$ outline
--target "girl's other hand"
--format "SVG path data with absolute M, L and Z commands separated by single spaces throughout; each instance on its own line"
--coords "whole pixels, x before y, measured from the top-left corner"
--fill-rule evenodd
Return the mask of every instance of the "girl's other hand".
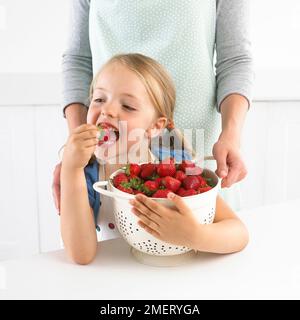
M 135 199 L 129 201 L 132 206 L 133 206 L 132 211 L 139 219 L 138 223 L 143 229 L 157 238 L 163 241 L 177 245 L 180 245 L 193 248 L 195 243 L 196 235 L 199 231 L 199 227 L 200 225 L 192 211 L 185 203 L 181 197 L 170 192 L 168 195 L 168 199 L 172 201 L 176 209 L 171 209 L 141 194 L 136 195 Z
M 95 150 L 96 146 L 98 142 L 97 136 L 98 130 L 95 125 L 87 124 L 83 124 L 72 131 L 69 137 L 64 150 L 62 164 L 64 166 L 66 166 L 71 169 L 80 169 L 85 167 L 88 163 L 91 157 Z

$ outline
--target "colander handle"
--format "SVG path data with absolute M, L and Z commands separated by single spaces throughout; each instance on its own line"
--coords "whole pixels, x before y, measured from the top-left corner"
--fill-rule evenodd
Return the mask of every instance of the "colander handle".
M 99 181 L 93 184 L 93 189 L 99 193 L 110 197 L 117 198 L 125 199 L 129 200 L 134 198 L 134 195 L 126 194 L 127 193 L 121 194 L 113 192 L 110 191 L 103 188 L 104 187 L 108 185 L 108 181 Z

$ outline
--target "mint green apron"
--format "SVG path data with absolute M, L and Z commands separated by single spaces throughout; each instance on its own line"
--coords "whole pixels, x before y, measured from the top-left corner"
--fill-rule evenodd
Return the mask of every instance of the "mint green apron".
M 216 10 L 216 0 L 90 0 L 89 33 L 90 43 L 93 60 L 93 69 L 94 75 L 103 64 L 115 54 L 132 52 L 144 54 L 155 59 L 165 67 L 173 78 L 176 88 L 175 125 L 182 129 L 204 129 L 204 142 L 203 151 L 205 155 L 211 155 L 213 145 L 217 140 L 220 131 L 221 119 L 215 108 L 216 100 L 216 84 L 213 61 L 215 44 Z M 215 170 L 215 162 L 210 161 L 204 165 L 209 168 Z M 237 208 L 238 202 L 232 200 L 237 196 L 231 196 L 230 205 Z M 221 195 L 228 200 L 227 191 L 222 190 Z

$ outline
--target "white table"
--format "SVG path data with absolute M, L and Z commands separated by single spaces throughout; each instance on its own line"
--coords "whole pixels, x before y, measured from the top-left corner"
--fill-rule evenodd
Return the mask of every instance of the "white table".
M 197 258 L 188 264 L 179 267 L 165 268 L 150 267 L 136 262 L 132 257 L 127 244 L 123 239 L 105 241 L 100 243 L 96 260 L 91 265 L 85 266 L 74 265 L 68 261 L 63 251 L 58 251 L 17 260 L 7 261 L 0 263 L 0 282 L 2 280 L 2 290 L 0 287 L 0 299 L 88 299 L 223 299 L 249 299 L 300 298 L 300 199 L 291 202 L 244 211 L 238 213 L 248 226 L 251 238 L 248 247 L 240 253 L 228 255 L 198 254 Z M 6 290 L 3 282 L 6 277 Z

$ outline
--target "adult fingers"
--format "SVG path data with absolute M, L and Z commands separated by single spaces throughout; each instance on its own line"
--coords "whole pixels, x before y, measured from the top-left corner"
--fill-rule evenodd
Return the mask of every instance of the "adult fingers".
M 243 163 L 240 159 L 236 159 L 233 163 L 229 165 L 229 172 L 227 176 L 222 182 L 222 187 L 229 187 L 233 185 L 235 183 L 240 181 L 247 175 L 247 171 Z
M 214 147 L 213 152 L 214 158 L 215 158 L 217 163 L 217 167 L 216 174 L 221 178 L 222 178 L 226 177 L 228 173 L 228 169 L 227 160 L 228 152 L 227 148 L 223 147 L 219 147 L 218 146 Z

